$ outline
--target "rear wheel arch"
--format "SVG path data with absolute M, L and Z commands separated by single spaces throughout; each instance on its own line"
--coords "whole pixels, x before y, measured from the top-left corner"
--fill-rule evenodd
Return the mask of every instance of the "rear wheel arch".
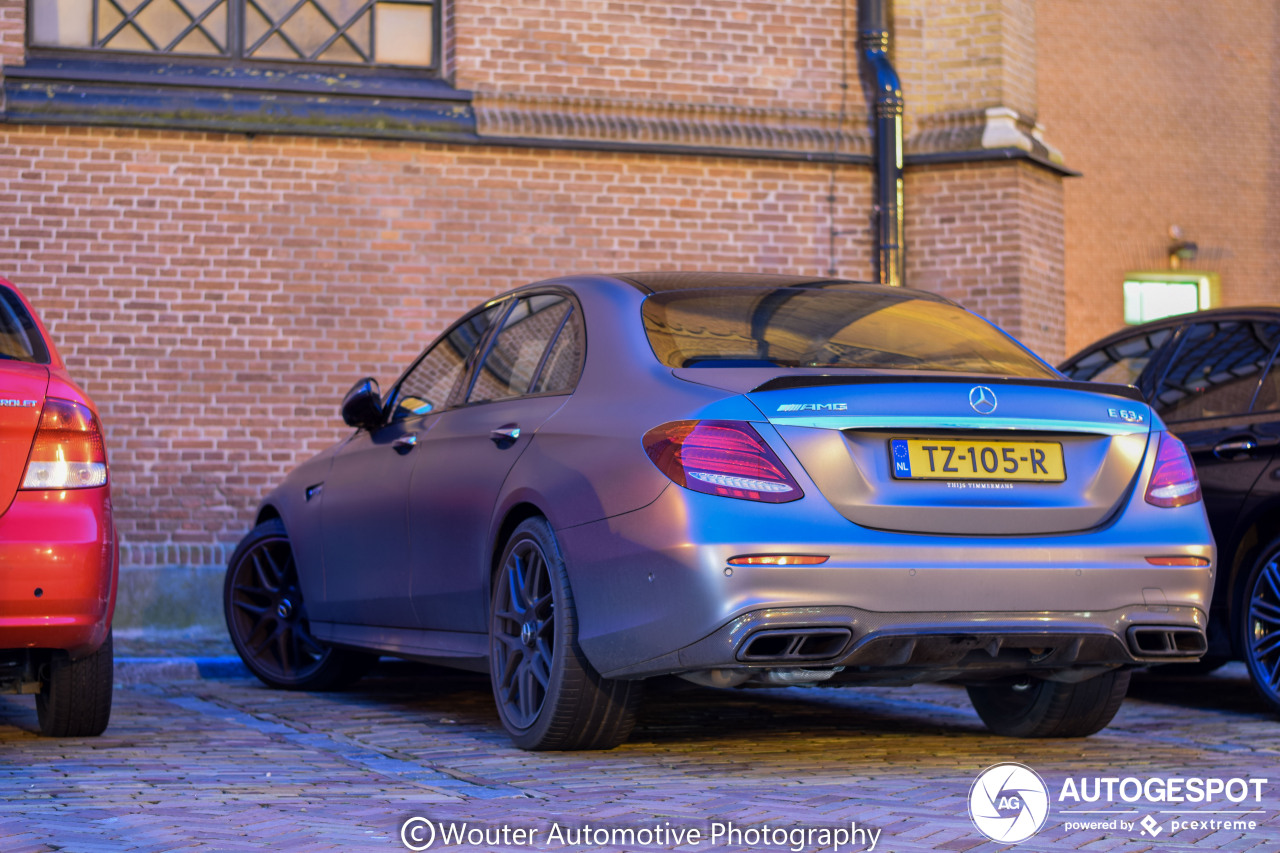
M 283 523 L 283 519 L 279 510 L 273 504 L 265 504 L 259 511 L 255 519 L 254 525 L 255 527 L 271 520 L 278 519 Z
M 522 501 L 509 508 L 490 541 L 488 576 L 491 582 L 501 568 L 501 560 L 506 544 L 519 525 L 530 518 L 539 517 L 546 519 L 546 513 L 535 504 L 529 501 Z

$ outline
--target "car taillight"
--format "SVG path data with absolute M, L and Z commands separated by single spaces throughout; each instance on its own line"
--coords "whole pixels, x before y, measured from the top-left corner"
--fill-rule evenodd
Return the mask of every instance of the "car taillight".
M 1200 485 L 1191 459 L 1183 442 L 1168 432 L 1160 431 L 1158 435 L 1158 446 L 1155 463 L 1145 496 L 1147 503 L 1162 507 L 1177 507 L 1195 503 L 1201 499 Z
M 21 489 L 69 489 L 102 486 L 107 482 L 107 462 L 101 427 L 91 410 L 73 401 L 49 398 L 45 402 L 29 456 Z
M 644 435 L 644 445 L 649 458 L 673 482 L 695 491 L 741 499 L 780 503 L 799 499 L 804 494 L 777 456 L 748 423 L 728 421 L 675 421 L 653 428 Z

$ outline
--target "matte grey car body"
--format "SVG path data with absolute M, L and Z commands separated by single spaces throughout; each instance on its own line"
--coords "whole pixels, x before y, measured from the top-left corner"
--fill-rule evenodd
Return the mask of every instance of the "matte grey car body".
M 1084 735 L 1105 726 L 1123 698 L 1129 668 L 1199 658 L 1212 585 L 1214 546 L 1197 492 L 1177 482 L 1174 505 L 1152 503 L 1154 470 L 1179 449 L 1134 388 L 1071 382 L 985 321 L 930 293 L 819 279 L 721 274 L 640 274 L 573 277 L 530 285 L 489 301 L 447 332 L 381 398 L 372 379 L 357 384 L 343 406 L 353 435 L 298 467 L 260 506 L 256 527 L 230 561 L 226 602 L 230 632 L 246 661 L 266 682 L 285 687 L 327 687 L 357 676 L 371 652 L 491 670 L 502 719 L 518 744 L 530 748 L 606 748 L 627 737 L 641 679 L 673 673 L 709 685 L 903 683 L 952 679 L 966 684 L 988 726 L 1010 735 Z M 670 474 L 672 459 L 687 461 L 698 424 L 713 431 L 708 459 L 742 441 L 778 473 L 779 482 L 733 474 Z M 783 314 L 830 334 L 820 357 L 782 358 L 786 334 L 762 330 Z M 418 376 L 446 346 L 461 363 L 442 397 Z M 979 357 L 945 351 L 957 322 L 985 347 L 990 370 L 957 369 Z M 747 326 L 696 325 L 697 311 L 723 302 L 748 305 Z M 895 458 L 910 443 L 917 458 L 958 473 L 927 479 L 895 474 Z M 1064 480 L 1046 482 L 1025 460 L 1060 446 Z M 582 684 L 607 711 L 569 707 Z M 850 328 L 876 342 L 850 346 Z M 1021 477 L 1004 481 L 991 461 Z

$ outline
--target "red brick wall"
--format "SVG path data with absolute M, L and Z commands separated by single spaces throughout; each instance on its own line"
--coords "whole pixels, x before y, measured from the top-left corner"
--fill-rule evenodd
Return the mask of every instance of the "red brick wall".
M 460 0 L 455 4 L 457 85 L 463 89 L 518 91 L 523 93 L 724 104 L 739 106 L 834 110 L 839 104 L 842 67 L 841 4 L 848 5 L 848 32 L 856 45 L 856 0 L 814 0 L 785 4 L 747 0 L 708 0 L 660 4 L 628 0 Z M 850 54 L 851 110 L 862 110 L 855 49 Z
M 110 449 L 115 498 L 128 561 L 145 565 L 218 560 L 221 551 L 198 546 L 233 542 L 247 529 L 255 503 L 288 469 L 343 434 L 336 405 L 353 380 L 370 373 L 386 386 L 444 324 L 481 299 L 528 281 L 572 271 L 695 268 L 820 273 L 828 268 L 828 166 L 750 160 L 427 146 L 417 144 L 152 132 L 9 127 L 0 134 L 0 213 L 12 224 L 0 237 L 4 270 L 34 301 L 73 371 L 101 407 Z M 839 174 L 842 229 L 866 223 L 870 189 L 868 172 L 850 167 Z M 838 242 L 843 275 L 870 274 L 871 235 L 862 229 Z
M 1185 267 L 1220 273 L 1224 305 L 1280 301 L 1280 204 L 1280 6 L 1271 0 L 1206 3 L 1196 0 L 1038 0 L 1040 113 L 1050 138 L 1083 177 L 1066 181 L 1066 301 L 1068 349 L 1070 353 L 1123 324 L 1122 280 L 1125 272 L 1168 268 L 1169 226 L 1178 225 L 1199 247 L 1199 257 Z
M 948 296 L 990 319 L 1053 363 L 1063 357 L 1063 294 L 1061 289 L 1063 244 L 1062 179 L 1039 167 L 1022 162 L 919 167 L 906 172 L 906 195 L 909 204 L 906 226 L 908 285 Z

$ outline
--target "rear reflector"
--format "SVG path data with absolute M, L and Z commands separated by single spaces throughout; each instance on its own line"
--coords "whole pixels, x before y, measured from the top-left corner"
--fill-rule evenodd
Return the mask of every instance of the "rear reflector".
M 695 491 L 740 499 L 777 503 L 793 501 L 803 496 L 802 491 L 776 455 L 748 423 L 729 421 L 675 421 L 653 428 L 646 433 L 643 440 L 646 452 L 657 468 L 675 483 Z
M 100 424 L 90 409 L 72 401 L 50 398 L 45 402 L 29 456 L 21 488 L 30 490 L 41 489 L 70 489 L 103 486 L 107 481 L 107 462 Z
M 1177 507 L 1195 503 L 1201 499 L 1200 487 L 1192 461 L 1182 441 L 1168 432 L 1160 431 L 1158 435 L 1158 448 L 1154 467 L 1144 500 L 1153 505 L 1163 507 Z
M 1150 565 L 1166 566 L 1201 567 L 1208 566 L 1210 563 L 1209 559 L 1195 556 L 1149 556 L 1145 558 Z
M 744 555 L 731 558 L 727 561 L 729 565 L 741 566 L 754 565 L 818 565 L 827 562 L 830 557 L 823 555 Z

